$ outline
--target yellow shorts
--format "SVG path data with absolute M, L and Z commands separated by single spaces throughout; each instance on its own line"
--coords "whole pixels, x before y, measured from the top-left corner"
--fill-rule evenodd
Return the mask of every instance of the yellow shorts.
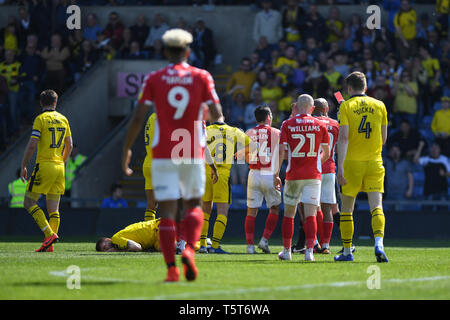
M 346 196 L 356 197 L 359 192 L 384 192 L 384 181 L 385 171 L 382 160 L 370 161 L 362 161 L 346 160 L 344 164 L 344 176 L 347 181 L 346 185 L 342 186 L 342 194 Z
M 145 179 L 145 190 L 153 190 L 152 178 L 151 167 L 152 166 L 143 166 L 142 168 L 144 177 Z
M 231 195 L 230 174 L 230 170 L 222 170 L 218 169 L 218 173 L 219 177 L 217 182 L 214 184 L 212 183 L 211 174 L 211 170 L 208 166 L 205 171 L 206 175 L 205 192 L 202 199 L 204 202 L 211 201 L 215 203 L 226 203 L 231 204 Z
M 46 162 L 42 162 L 36 164 L 31 177 L 28 182 L 27 187 L 27 191 L 32 193 L 45 195 L 49 194 L 56 195 L 60 195 L 64 194 L 65 190 L 65 168 L 64 163 Z

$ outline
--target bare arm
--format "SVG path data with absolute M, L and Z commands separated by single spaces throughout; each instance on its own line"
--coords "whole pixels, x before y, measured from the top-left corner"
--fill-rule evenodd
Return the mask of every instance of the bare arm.
M 387 139 L 387 125 L 382 125 L 381 127 L 382 141 L 383 145 L 386 143 Z
M 126 175 L 130 176 L 134 172 L 129 166 L 131 159 L 132 153 L 131 149 L 138 135 L 141 130 L 146 119 L 146 117 L 151 108 L 151 107 L 145 104 L 139 103 L 135 110 L 134 109 L 133 114 L 129 124 L 127 133 L 123 147 L 122 158 L 122 169 Z
M 321 145 L 322 147 L 321 160 L 322 165 L 324 163 L 329 159 L 330 155 L 330 145 L 325 143 Z
M 281 190 L 282 183 L 280 177 L 279 179 L 279 174 L 281 170 L 282 164 L 285 158 L 286 154 L 286 147 L 284 144 L 280 144 L 279 149 L 278 155 L 278 159 L 274 159 L 276 165 L 277 164 L 278 164 L 275 171 L 274 176 L 274 185 L 277 190 Z
M 211 178 L 214 185 L 218 180 L 218 175 L 217 168 L 214 163 L 212 156 L 208 147 L 206 147 L 205 150 L 205 160 L 211 169 Z
M 221 116 L 223 116 L 222 109 L 222 107 L 220 103 L 211 103 L 207 104 L 209 111 L 211 123 L 212 122 L 218 121 Z
M 344 164 L 348 148 L 348 143 L 349 129 L 348 125 L 343 125 L 345 126 L 340 126 L 338 140 L 337 145 L 338 155 L 339 153 L 338 160 L 338 181 L 340 185 L 344 185 L 347 183 L 344 177 Z
M 65 137 L 65 145 L 64 149 L 63 158 L 64 163 L 66 163 L 72 151 L 73 147 L 73 141 L 71 136 L 67 137 Z
M 127 251 L 138 252 L 142 251 L 142 246 L 138 243 L 132 240 L 128 240 L 127 243 Z
M 421 140 L 419 144 L 419 146 L 414 155 L 413 162 L 415 163 L 419 163 L 419 159 L 423 149 L 425 145 L 425 143 Z
M 414 183 L 414 178 L 412 173 L 410 172 L 407 173 L 408 181 L 408 189 L 405 196 L 408 198 L 410 198 L 411 197 L 413 193 Z
M 24 183 L 27 179 L 27 166 L 37 147 L 37 145 L 39 140 L 35 138 L 30 138 L 25 150 L 21 166 L 21 178 Z

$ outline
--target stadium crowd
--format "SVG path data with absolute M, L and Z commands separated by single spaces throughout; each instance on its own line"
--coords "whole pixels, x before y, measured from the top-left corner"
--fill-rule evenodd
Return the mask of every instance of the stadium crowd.
M 290 116 L 292 102 L 300 93 L 307 93 L 316 98 L 323 97 L 329 101 L 331 117 L 337 118 L 338 107 L 332 93 L 339 91 L 345 92 L 342 87 L 342 79 L 352 71 L 363 71 L 368 77 L 368 94 L 385 102 L 389 116 L 389 137 L 385 152 L 387 168 L 387 185 L 401 184 L 394 177 L 407 177 L 403 188 L 388 188 L 387 197 L 397 200 L 419 196 L 414 191 L 414 171 L 423 165 L 425 176 L 423 195 L 435 199 L 448 199 L 450 112 L 450 92 L 449 69 L 450 45 L 448 40 L 449 0 L 436 0 L 436 15 L 418 14 L 410 0 L 371 1 L 389 12 L 389 21 L 379 29 L 369 30 L 362 16 L 355 13 L 345 22 L 341 16 L 342 7 L 331 5 L 327 15 L 321 15 L 314 1 L 301 0 L 273 1 L 238 1 L 247 5 L 260 5 L 261 9 L 256 15 L 253 27 L 254 50 L 243 57 L 238 70 L 232 74 L 221 98 L 227 122 L 245 130 L 255 125 L 253 110 L 262 103 L 269 105 L 274 115 L 274 127 Z M 214 33 L 201 18 L 194 21 L 185 21 L 181 16 L 172 26 L 166 22 L 163 14 L 157 13 L 150 18 L 140 14 L 133 25 L 126 26 L 113 6 L 126 4 L 121 0 L 74 1 L 62 0 L 35 0 L 9 1 L 3 0 L 0 4 L 19 4 L 18 15 L 9 17 L 5 25 L 0 25 L 0 152 L 25 127 L 29 126 L 35 114 L 35 96 L 42 89 L 51 88 L 61 95 L 68 86 L 75 82 L 100 59 L 163 59 L 161 36 L 170 27 L 180 27 L 194 34 L 190 64 L 209 69 L 218 53 L 214 41 Z M 67 16 L 66 9 L 70 4 L 111 6 L 108 23 L 100 24 L 95 14 L 88 14 L 87 25 L 81 30 L 70 31 L 65 27 Z M 154 1 L 136 0 L 126 1 L 127 5 L 165 5 L 236 4 L 234 0 L 212 1 Z M 246 168 L 234 170 L 234 183 L 246 184 Z M 316 1 L 325 4 L 357 3 L 361 1 Z M 395 165 L 401 160 L 406 162 L 401 166 Z M 403 170 L 408 174 L 404 175 L 397 170 Z

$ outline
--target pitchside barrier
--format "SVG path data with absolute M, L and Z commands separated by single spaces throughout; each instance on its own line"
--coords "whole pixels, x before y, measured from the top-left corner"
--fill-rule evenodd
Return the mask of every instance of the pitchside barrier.
M 137 208 L 120 209 L 82 208 L 62 208 L 61 213 L 61 222 L 59 234 L 63 242 L 65 237 L 99 237 L 104 236 L 111 237 L 114 233 L 135 222 L 143 221 L 145 209 Z M 393 239 L 450 239 L 450 213 L 447 206 L 442 206 L 435 212 L 430 206 L 430 211 L 386 211 L 386 224 L 385 237 Z M 0 213 L 0 236 L 4 242 L 10 237 L 33 236 L 41 240 L 42 234 L 32 218 L 24 209 L 1 208 Z M 228 217 L 228 223 L 222 243 L 226 244 L 228 240 L 238 240 L 245 244 L 244 222 L 246 214 L 245 210 L 230 210 Z M 370 213 L 366 210 L 354 212 L 355 232 L 354 239 L 372 238 Z M 264 229 L 265 220 L 269 211 L 265 209 L 260 211 L 256 219 L 255 234 L 255 241 L 259 241 Z M 279 219 L 277 227 L 272 237 L 281 238 L 281 219 Z M 293 241 L 295 245 L 298 233 L 299 218 L 297 214 L 295 221 L 295 231 Z M 338 227 L 334 226 L 333 237 L 337 240 L 340 236 Z M 214 211 L 211 216 L 211 222 L 215 221 L 216 215 Z M 210 236 L 214 223 L 210 223 Z

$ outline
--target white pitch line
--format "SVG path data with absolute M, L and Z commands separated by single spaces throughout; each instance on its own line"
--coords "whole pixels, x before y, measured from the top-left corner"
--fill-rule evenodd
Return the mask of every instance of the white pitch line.
M 247 289 L 245 288 L 241 288 L 230 290 L 222 290 L 198 292 L 190 292 L 171 295 L 162 295 L 147 299 L 161 300 L 182 299 L 187 299 L 193 297 L 198 297 L 204 295 L 208 296 L 217 295 L 225 295 L 242 294 L 278 291 L 301 290 L 323 287 L 341 287 L 354 286 L 366 284 L 366 281 L 349 281 L 347 282 L 337 282 L 317 284 L 310 284 L 295 286 L 266 287 L 252 288 Z M 428 277 L 404 279 L 388 279 L 381 282 L 383 283 L 395 283 L 418 282 L 445 280 L 450 279 L 450 276 L 436 276 L 434 277 Z M 144 298 L 136 298 L 139 299 L 146 299 Z

